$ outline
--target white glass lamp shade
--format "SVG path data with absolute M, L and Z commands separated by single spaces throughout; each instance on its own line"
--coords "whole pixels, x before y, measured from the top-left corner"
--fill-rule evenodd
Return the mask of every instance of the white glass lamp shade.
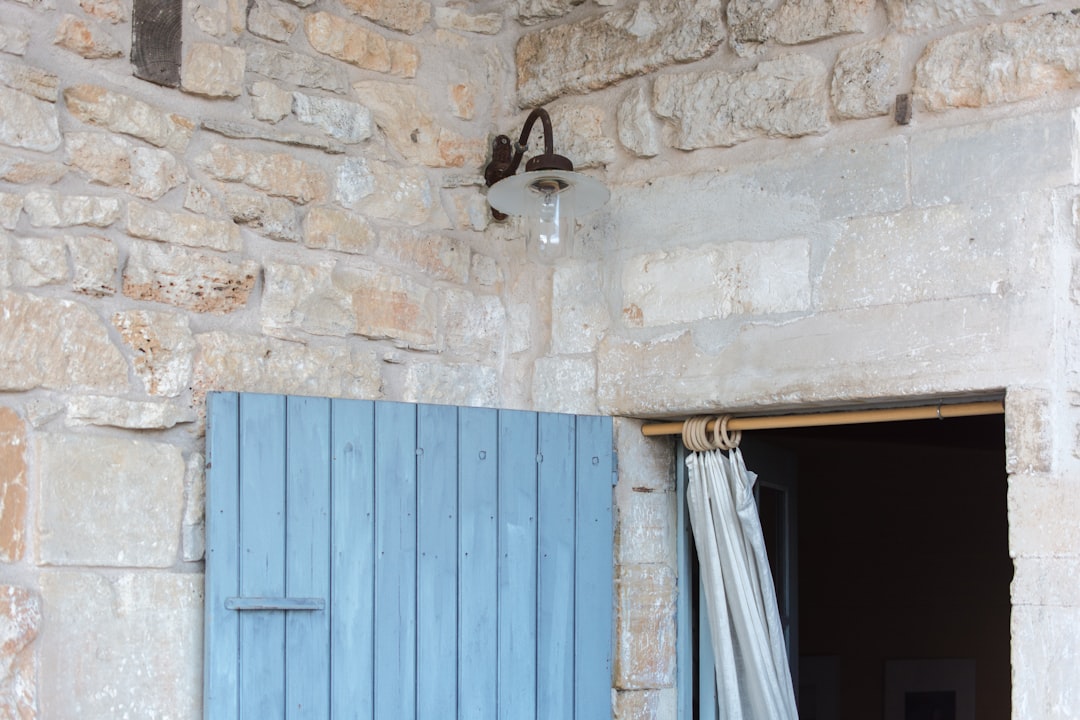
M 558 170 L 541 170 L 517 174 L 499 181 L 490 188 L 488 195 L 489 205 L 503 213 L 525 216 L 530 226 L 529 253 L 543 261 L 552 261 L 569 253 L 572 246 L 575 218 L 600 207 L 609 199 L 609 192 L 603 184 L 587 176 L 575 172 Z

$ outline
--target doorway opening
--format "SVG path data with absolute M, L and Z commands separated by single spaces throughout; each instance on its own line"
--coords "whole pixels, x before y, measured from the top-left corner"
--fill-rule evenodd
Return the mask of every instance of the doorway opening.
M 792 663 L 801 720 L 964 718 L 968 707 L 979 720 L 1008 720 L 1011 716 L 1010 585 L 1014 568 L 1008 552 L 1007 486 L 1002 415 L 813 428 L 756 431 L 745 435 L 741 447 L 748 468 L 766 485 L 792 487 L 793 508 L 787 524 L 774 499 L 758 498 L 780 603 L 788 595 L 791 606 L 782 609 L 796 661 Z M 787 532 L 795 540 L 790 554 L 776 547 Z M 775 565 L 785 562 L 793 567 L 787 578 Z M 768 477 L 770 472 L 794 477 Z

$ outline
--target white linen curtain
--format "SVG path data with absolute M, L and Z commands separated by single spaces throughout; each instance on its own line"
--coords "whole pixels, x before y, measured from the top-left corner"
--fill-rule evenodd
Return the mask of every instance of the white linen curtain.
M 747 471 L 739 449 L 733 448 L 726 457 L 720 449 L 689 453 L 686 462 L 688 470 L 687 500 L 704 589 L 715 661 L 719 717 L 725 720 L 797 720 L 797 711 L 780 617 L 760 523 L 752 491 L 756 475 Z

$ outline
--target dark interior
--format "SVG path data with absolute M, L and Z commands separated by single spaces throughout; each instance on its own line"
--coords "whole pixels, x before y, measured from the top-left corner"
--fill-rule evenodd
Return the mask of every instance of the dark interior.
M 748 468 L 755 470 L 755 457 L 770 466 L 761 453 L 786 455 L 793 463 L 797 477 L 797 569 L 800 714 L 802 720 L 851 720 L 885 716 L 887 662 L 898 660 L 963 659 L 975 661 L 975 716 L 981 720 L 1007 720 L 1010 716 L 1010 584 L 1013 566 L 1008 551 L 1004 425 L 1001 415 L 791 430 L 760 431 L 744 438 L 743 451 Z M 934 709 L 935 695 L 910 693 L 904 720 L 952 716 Z

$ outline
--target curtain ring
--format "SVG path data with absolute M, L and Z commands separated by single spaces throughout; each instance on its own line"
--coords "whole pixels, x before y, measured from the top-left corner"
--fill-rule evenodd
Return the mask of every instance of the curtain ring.
M 741 430 L 735 431 L 733 435 L 728 433 L 728 424 L 732 417 L 731 415 L 724 415 L 719 425 L 721 442 L 724 449 L 729 450 L 736 449 L 740 443 L 742 434 Z
M 688 419 L 684 421 L 682 434 L 684 445 L 690 450 L 694 452 L 703 452 L 710 449 L 705 428 L 708 418 L 699 416 Z

